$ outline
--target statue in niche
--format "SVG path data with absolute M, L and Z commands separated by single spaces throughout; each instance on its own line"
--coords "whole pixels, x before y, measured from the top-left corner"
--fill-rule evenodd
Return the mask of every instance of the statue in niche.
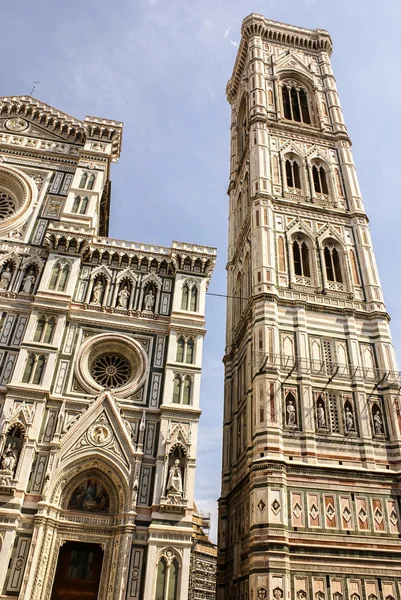
M 286 419 L 286 423 L 288 426 L 292 426 L 296 425 L 296 410 L 292 399 L 291 398 L 287 400 L 286 410 L 286 414 L 287 412 Z
M 12 276 L 12 272 L 9 264 L 3 271 L 1 275 L 0 282 L 0 290 L 7 290 L 10 284 L 10 283 Z
M 172 493 L 173 494 L 182 494 L 183 490 L 181 469 L 180 467 L 180 463 L 179 459 L 175 459 L 173 464 L 170 469 L 168 478 L 167 489 L 168 494 Z
M 325 428 L 327 427 L 326 420 L 325 412 L 323 403 L 320 399 L 318 402 L 317 409 L 317 417 L 318 427 L 321 428 Z
M 89 479 L 84 482 L 75 488 L 68 503 L 68 509 L 77 510 L 81 510 L 93 512 L 101 511 L 104 512 L 108 510 L 109 502 L 109 498 L 107 493 L 102 484 L 96 479 Z
M 31 268 L 27 273 L 23 279 L 22 292 L 28 294 L 32 292 L 36 279 L 35 274 L 33 269 Z
M 345 408 L 345 425 L 347 433 L 354 431 L 355 431 L 354 418 L 352 411 L 349 405 L 347 404 Z
M 118 300 L 117 307 L 124 308 L 122 309 L 127 309 L 128 307 L 128 303 L 130 295 L 129 290 L 128 292 L 127 286 L 125 286 L 119 291 L 118 296 Z
M 7 470 L 13 472 L 15 468 L 17 460 L 13 449 L 12 448 L 10 442 L 3 454 L 1 461 L 1 466 L 3 470 Z
M 104 288 L 104 287 L 100 279 L 95 283 L 93 290 L 91 305 L 100 305 Z
M 379 435 L 383 434 L 383 423 L 381 415 L 379 408 L 376 408 L 376 410 L 374 413 L 373 418 L 375 434 Z
M 148 292 L 145 296 L 144 301 L 144 307 L 146 312 L 153 312 L 153 308 L 155 303 L 155 297 L 151 289 L 150 288 Z

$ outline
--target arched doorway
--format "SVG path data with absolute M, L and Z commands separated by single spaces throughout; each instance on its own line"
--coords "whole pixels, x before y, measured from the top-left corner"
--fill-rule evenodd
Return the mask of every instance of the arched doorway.
M 88 600 L 97 600 L 98 595 L 103 558 L 103 551 L 100 545 L 91 543 L 77 542 L 66 542 L 60 549 L 52 592 L 51 600 L 74 600 L 82 597 Z

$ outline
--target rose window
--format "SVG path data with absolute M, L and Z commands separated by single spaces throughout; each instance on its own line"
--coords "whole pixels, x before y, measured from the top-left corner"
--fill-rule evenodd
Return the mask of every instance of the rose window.
M 94 380 L 104 388 L 108 389 L 121 387 L 130 379 L 132 372 L 131 364 L 126 358 L 121 355 L 113 353 L 107 353 L 96 358 L 92 365 L 91 373 Z
M 0 221 L 5 220 L 16 212 L 15 202 L 12 198 L 8 193 L 4 191 L 0 191 Z

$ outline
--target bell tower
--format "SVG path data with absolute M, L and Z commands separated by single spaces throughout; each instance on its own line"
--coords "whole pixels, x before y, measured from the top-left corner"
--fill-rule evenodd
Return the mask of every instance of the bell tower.
M 331 63 L 332 42 L 328 32 L 285 25 L 252 13 L 243 21 L 241 42 L 227 93 L 232 115 L 229 199 L 228 298 L 225 362 L 225 393 L 222 486 L 220 502 L 218 599 L 223 600 L 249 599 L 340 600 L 393 600 L 400 592 L 401 569 L 399 483 L 401 421 L 399 403 L 399 376 L 366 216 Z

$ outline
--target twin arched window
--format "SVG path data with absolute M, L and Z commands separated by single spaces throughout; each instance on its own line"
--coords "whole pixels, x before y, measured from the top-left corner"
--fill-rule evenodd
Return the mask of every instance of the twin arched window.
M 187 341 L 182 337 L 180 337 L 177 342 L 177 349 L 176 362 L 185 362 L 189 364 L 193 364 L 194 360 L 194 354 L 195 344 L 194 340 L 190 337 Z
M 52 341 L 56 320 L 55 317 L 49 317 L 42 315 L 38 320 L 37 327 L 34 336 L 34 342 L 51 343 Z
M 29 353 L 22 380 L 23 383 L 29 383 L 39 385 L 43 382 L 42 381 L 43 375 L 46 362 L 46 355 L 38 355 L 33 353 Z
M 303 88 L 293 83 L 284 83 L 282 89 L 282 94 L 284 113 L 284 117 L 289 120 L 307 124 L 311 124 L 310 111 L 309 111 L 307 91 Z
M 184 284 L 182 288 L 181 310 L 188 310 L 194 312 L 198 311 L 198 291 L 196 285 L 189 286 L 188 284 Z
M 327 244 L 324 249 L 324 256 L 326 272 L 327 280 L 332 282 L 341 283 L 343 282 L 343 279 L 341 269 L 339 253 L 335 246 L 332 244 Z
M 49 283 L 49 289 L 55 291 L 64 292 L 66 288 L 69 274 L 70 270 L 70 267 L 68 263 L 62 264 L 58 262 L 53 266 Z
M 72 207 L 71 212 L 76 214 L 85 215 L 88 207 L 89 202 L 89 198 L 86 196 L 80 197 L 82 196 L 76 196 Z
M 155 600 L 177 600 L 179 572 L 179 564 L 177 559 L 175 558 L 170 562 L 166 560 L 163 556 L 158 563 L 157 572 L 156 587 Z
M 187 405 L 191 405 L 192 387 L 192 378 L 188 375 L 184 377 L 178 374 L 176 374 L 174 378 L 173 393 L 173 403 L 175 403 Z
M 299 166 L 296 160 L 291 159 L 287 159 L 285 163 L 286 181 L 287 187 L 292 188 L 301 189 L 301 185 L 300 172 Z
M 94 187 L 96 176 L 94 173 L 89 174 L 89 173 L 85 171 L 82 175 L 81 178 L 79 186 L 81 189 L 85 189 L 92 190 Z
M 305 241 L 301 238 L 298 238 L 293 241 L 293 251 L 294 271 L 295 275 L 307 278 L 311 278 L 311 275 L 309 249 Z
M 326 173 L 324 169 L 321 165 L 313 165 L 312 170 L 312 175 L 313 179 L 314 189 L 316 193 L 320 193 L 328 195 L 329 194 L 327 182 Z
M 333 243 L 329 241 L 326 241 L 323 251 L 324 265 L 327 281 L 342 284 L 344 280 L 343 272 L 341 264 L 341 259 L 339 251 Z M 311 259 L 309 247 L 303 238 L 295 238 L 292 244 L 293 262 L 295 276 L 306 278 L 311 278 Z

